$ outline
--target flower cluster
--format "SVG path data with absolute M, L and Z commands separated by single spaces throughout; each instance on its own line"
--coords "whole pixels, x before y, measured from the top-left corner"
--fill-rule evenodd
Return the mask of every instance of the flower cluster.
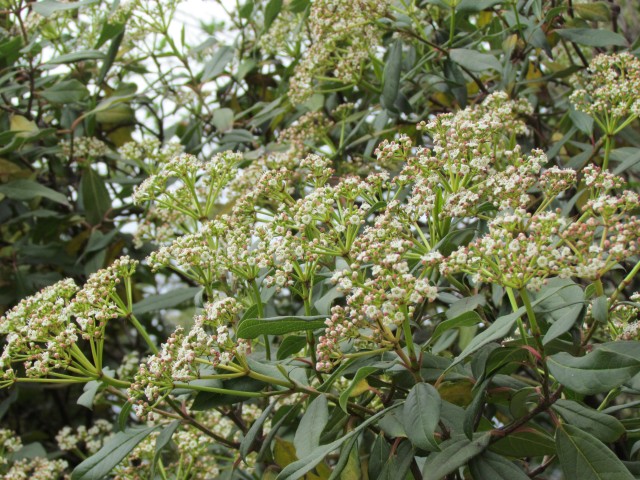
M 622 52 L 611 55 L 602 54 L 597 56 L 590 62 L 588 70 L 578 78 L 583 87 L 573 91 L 570 98 L 577 109 L 591 115 L 605 132 L 610 135 L 615 134 L 640 115 L 640 98 L 637 93 L 640 89 L 640 61 L 630 53 Z
M 29 479 L 38 480 L 47 480 L 61 478 L 68 467 L 68 463 L 64 460 L 55 460 L 40 456 L 34 457 L 21 458 L 16 460 L 11 460 L 12 454 L 19 453 L 23 446 L 22 441 L 16 432 L 6 429 L 0 429 L 0 474 L 4 480 L 25 480 Z
M 375 52 L 376 47 L 380 42 L 380 31 L 374 22 L 386 15 L 389 1 L 359 0 L 346 3 L 338 0 L 318 0 L 312 3 L 309 22 L 311 30 L 311 45 L 305 53 L 291 80 L 289 97 L 293 103 L 301 103 L 312 94 L 314 80 L 329 74 L 328 80 L 344 83 L 353 83 L 359 78 L 363 62 Z
M 35 295 L 24 299 L 0 319 L 0 333 L 6 335 L 5 344 L 0 361 L 0 366 L 4 371 L 2 378 L 3 383 L 11 383 L 17 375 L 11 364 L 18 362 L 23 363 L 27 377 L 38 377 L 45 376 L 55 370 L 63 370 L 70 366 L 72 359 L 70 351 L 77 341 L 79 333 L 75 324 L 70 321 L 69 308 L 71 299 L 79 289 L 72 279 L 66 279 L 44 289 Z
M 206 305 L 204 314 L 195 317 L 194 324 L 189 332 L 185 333 L 182 327 L 178 327 L 170 336 L 157 354 L 151 356 L 142 363 L 129 389 L 129 401 L 133 404 L 137 415 L 142 418 L 148 416 L 156 405 L 174 389 L 175 382 L 188 382 L 199 379 L 206 379 L 217 366 L 229 364 L 238 355 L 243 356 L 250 352 L 250 343 L 243 339 L 233 338 L 233 328 L 237 322 L 237 317 L 244 308 L 233 298 L 226 298 Z

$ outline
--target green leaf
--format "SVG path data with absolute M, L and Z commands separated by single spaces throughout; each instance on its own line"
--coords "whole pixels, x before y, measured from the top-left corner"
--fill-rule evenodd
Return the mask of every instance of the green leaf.
M 382 416 L 394 409 L 402 405 L 402 401 L 377 413 L 366 420 L 353 430 L 340 438 L 326 445 L 321 445 L 309 456 L 293 462 L 285 467 L 278 476 L 276 480 L 296 480 L 300 478 L 315 467 L 319 463 L 330 453 L 338 448 L 353 437 L 359 434 L 370 425 L 374 423 Z
M 441 400 L 439 393 L 431 384 L 425 383 L 418 383 L 412 388 L 407 397 L 404 405 L 402 418 L 405 432 L 412 444 L 421 449 L 430 451 L 439 449 L 438 445 L 435 439 L 434 434 L 440 420 Z
M 479 52 L 475 50 L 467 49 L 451 49 L 449 53 L 452 61 L 472 72 L 481 72 L 490 69 L 497 70 L 497 71 L 501 70 L 502 66 L 498 60 L 494 55 Z
M 120 49 L 120 46 L 125 35 L 124 30 L 124 25 L 120 24 L 114 26 L 114 30 L 120 30 L 112 41 L 100 69 L 96 83 L 98 85 L 102 85 L 107 74 L 111 68 L 117 56 Z
M 477 294 L 469 297 L 465 297 L 461 299 L 454 301 L 449 307 L 446 312 L 447 319 L 454 319 L 462 315 L 462 314 L 476 310 L 480 306 L 484 306 L 486 303 L 486 299 L 484 295 Z
M 39 95 L 48 101 L 55 104 L 64 104 L 78 102 L 89 96 L 89 92 L 85 85 L 75 79 L 62 81 L 40 92 Z
M 486 449 L 491 438 L 491 433 L 486 433 L 473 440 L 469 440 L 466 436 L 456 436 L 451 439 L 444 442 L 440 445 L 441 451 L 429 455 L 422 470 L 424 480 L 439 480 L 453 472 Z
M 233 128 L 234 117 L 234 113 L 232 109 L 226 108 L 221 108 L 215 110 L 213 114 L 212 123 L 218 131 L 224 132 Z
M 16 200 L 27 201 L 35 198 L 42 197 L 63 205 L 70 207 L 70 204 L 66 196 L 58 192 L 36 182 L 31 180 L 19 179 L 8 183 L 0 185 L 0 194 L 4 194 L 9 198 Z
M 488 451 L 486 451 L 474 458 L 469 463 L 469 468 L 472 474 L 473 480 L 494 480 L 498 479 L 519 480 L 530 480 L 524 471 L 512 462 L 502 456 Z
M 300 351 L 306 346 L 307 342 L 307 338 L 303 336 L 287 336 L 280 345 L 278 349 L 276 358 L 279 360 L 283 360 L 287 358 L 291 355 Z
M 295 447 L 298 458 L 303 458 L 312 454 L 315 449 L 319 446 L 322 432 L 328 421 L 329 415 L 327 399 L 324 395 L 319 395 L 310 403 L 299 424 L 296 430 L 293 442 Z
M 265 31 L 268 30 L 275 19 L 280 12 L 282 8 L 282 4 L 283 4 L 282 0 L 270 0 L 265 8 L 264 19 L 264 25 Z
M 130 413 L 133 407 L 132 403 L 128 401 L 124 403 L 119 413 L 117 421 L 118 430 L 122 431 L 125 430 L 128 419 L 129 419 Z
M 354 392 L 358 390 L 364 380 L 371 374 L 379 370 L 379 367 L 370 366 L 366 366 L 358 369 L 353 379 L 347 388 L 340 394 L 339 401 L 340 406 L 343 411 L 348 414 L 347 407 L 348 401 L 350 396 L 355 396 Z
M 447 370 L 448 371 L 467 357 L 487 344 L 505 337 L 511 330 L 516 321 L 527 311 L 521 306 L 518 310 L 508 315 L 500 317 L 493 322 L 486 330 L 475 336 L 467 346 L 454 360 L 450 365 Z M 532 306 L 534 306 L 566 287 L 562 285 L 549 288 L 542 291 L 541 295 L 532 302 Z
M 585 113 L 575 109 L 572 105 L 569 111 L 569 116 L 574 124 L 579 130 L 588 135 L 592 134 L 594 122 L 593 118 Z
M 585 480 L 633 480 L 634 478 L 617 456 L 604 444 L 600 440 L 572 425 L 563 425 L 556 430 L 556 437 L 557 453 L 565 478 Z
M 541 431 L 528 428 L 528 429 L 515 432 L 498 441 L 491 445 L 489 449 L 493 452 L 504 456 L 517 457 L 531 457 L 549 455 L 555 454 L 556 448 L 552 437 Z
M 554 410 L 561 415 L 566 422 L 573 425 L 607 443 L 614 442 L 625 433 L 625 427 L 620 421 L 610 415 L 601 412 L 582 405 L 574 401 L 570 400 L 559 399 L 553 406 Z
M 570 28 L 566 29 L 556 30 L 556 33 L 563 38 L 578 44 L 594 47 L 627 46 L 627 41 L 623 36 L 617 33 L 607 30 L 584 28 Z
M 328 480 L 335 480 L 339 478 L 341 480 L 360 480 L 362 477 L 360 458 L 357 445 L 358 437 L 354 436 L 342 446 L 339 458 Z
M 185 287 L 183 288 L 178 288 L 169 292 L 161 294 L 149 296 L 133 305 L 133 313 L 137 316 L 147 313 L 163 309 L 172 308 L 188 301 L 192 300 L 201 289 L 200 287 Z
M 169 443 L 173 435 L 178 428 L 181 424 L 181 420 L 175 420 L 169 424 L 165 426 L 156 439 L 155 450 L 153 460 L 151 465 L 151 469 L 150 478 L 155 478 L 154 474 L 156 465 L 160 457 L 162 451 Z
M 88 60 L 104 59 L 105 55 L 101 52 L 96 50 L 84 50 L 61 55 L 50 60 L 44 63 L 47 65 L 53 65 L 71 63 Z
M 400 40 L 396 40 L 391 47 L 384 69 L 383 80 L 382 103 L 386 110 L 393 112 L 397 112 L 397 108 L 394 105 L 399 93 L 402 58 L 402 43 Z
M 606 323 L 608 319 L 608 299 L 606 295 L 601 295 L 594 299 L 592 306 L 592 316 L 595 321 L 602 323 Z
M 368 464 L 368 468 L 369 478 L 374 479 L 379 474 L 389 457 L 391 449 L 386 439 L 384 433 L 381 432 L 376 438 L 371 448 Z
M 428 344 L 432 343 L 443 334 L 450 329 L 476 325 L 482 322 L 482 319 L 478 313 L 474 311 L 470 311 L 464 313 L 457 317 L 442 322 L 438 324 L 433 333 L 429 339 Z
M 132 428 L 125 431 L 116 433 L 97 453 L 86 459 L 74 469 L 71 476 L 71 480 L 101 480 L 109 474 L 115 466 L 119 464 L 135 447 L 151 433 L 159 427 L 153 425 L 152 427 Z
M 611 10 L 609 4 L 606 2 L 590 2 L 592 3 L 577 4 L 573 5 L 573 9 L 578 16 L 589 21 L 609 21 L 611 17 Z
M 240 445 L 239 453 L 244 460 L 249 453 L 257 437 L 265 422 L 269 417 L 273 408 L 278 404 L 275 400 L 266 407 L 260 416 L 251 426 L 243 438 Z
M 224 72 L 226 66 L 230 63 L 234 56 L 234 50 L 230 47 L 226 45 L 221 45 L 212 56 L 210 60 L 205 63 L 202 75 L 202 82 L 206 82 L 215 78 Z
M 629 380 L 640 371 L 640 342 L 620 341 L 606 343 L 595 347 L 593 351 L 581 357 L 574 357 L 567 353 L 563 352 L 550 356 L 547 362 L 550 372 L 558 382 L 576 392 L 587 395 L 605 392 L 620 386 Z
M 302 316 L 296 317 L 288 316 L 259 319 L 246 319 L 238 326 L 237 335 L 240 338 L 252 339 L 264 334 L 269 335 L 281 335 L 292 332 L 312 330 L 324 327 L 327 316 L 322 315 L 316 316 Z
M 31 7 L 33 11 L 43 16 L 47 17 L 57 12 L 76 9 L 97 3 L 100 0 L 87 0 L 76 2 L 63 3 L 55 0 L 41 0 L 32 4 Z
M 96 173 L 93 169 L 88 168 L 83 171 L 80 183 L 80 190 L 82 197 L 82 201 L 88 222 L 92 225 L 98 225 L 103 221 L 106 214 L 111 208 L 111 198 L 104 181 L 102 177 Z

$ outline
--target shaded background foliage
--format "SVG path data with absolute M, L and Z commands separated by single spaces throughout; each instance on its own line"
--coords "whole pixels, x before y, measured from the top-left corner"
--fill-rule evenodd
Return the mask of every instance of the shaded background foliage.
M 75 2 L 4 0 L 0 4 L 0 304 L 4 310 L 43 287 L 70 276 L 80 283 L 124 253 L 141 260 L 156 247 L 149 237 L 137 241 L 132 232 L 144 221 L 145 209 L 131 202 L 132 189 L 154 171 L 154 161 L 140 158 L 163 158 L 163 147 L 206 157 L 228 149 L 244 153 L 247 169 L 281 152 L 298 159 L 311 152 L 329 156 L 338 176 L 347 173 L 366 175 L 376 163 L 374 150 L 381 141 L 405 133 L 421 145 L 425 139 L 415 125 L 433 116 L 479 103 L 492 91 L 507 91 L 512 98 L 526 98 L 535 107 L 526 122 L 534 133 L 527 148 L 540 147 L 559 165 L 580 169 L 599 155 L 602 148 L 591 119 L 568 103 L 575 73 L 583 70 L 596 53 L 638 49 L 637 2 L 483 1 L 400 1 L 366 32 L 378 45 L 359 62 L 341 56 L 346 37 L 318 37 L 308 30 L 309 0 L 245 1 L 223 23 L 207 14 L 208 2 L 203 2 L 198 35 L 185 26 L 179 36 L 169 29 L 179 2 L 169 1 L 131 3 L 90 0 Z M 76 418 L 114 417 L 108 403 L 90 410 L 75 404 L 80 388 L 21 386 L 10 392 L 1 390 L 3 423 L 26 438 L 52 446 L 55 432 Z M 191 312 L 196 285 L 184 278 L 159 276 L 142 267 L 136 272 L 134 296 L 150 334 L 163 340 L 176 322 L 185 321 L 174 310 Z M 610 167 L 636 187 L 640 165 L 640 133 L 635 123 L 619 134 Z M 108 363 L 116 367 L 127 352 L 144 349 L 143 342 L 121 321 L 109 326 Z M 305 66 L 310 48 L 324 43 L 331 51 L 311 66 Z M 136 158 L 125 145 L 134 139 L 146 153 Z M 306 67 L 313 82 L 306 89 L 299 75 Z M 211 216 L 228 211 L 229 204 L 219 204 Z M 455 239 L 451 251 L 465 239 Z

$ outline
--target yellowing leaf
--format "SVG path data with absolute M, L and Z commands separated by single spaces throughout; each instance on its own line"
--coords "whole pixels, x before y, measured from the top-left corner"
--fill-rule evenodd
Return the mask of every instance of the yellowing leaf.
M 23 137 L 27 137 L 32 135 L 38 133 L 39 130 L 35 122 L 29 120 L 23 116 L 19 115 L 12 115 L 10 121 L 10 130 L 16 132 L 20 132 L 15 136 Z
M 474 384 L 466 379 L 461 381 L 453 382 L 444 382 L 439 386 L 438 391 L 442 399 L 459 406 L 466 406 L 470 404 L 473 399 L 472 389 Z
M 283 468 L 293 462 L 297 460 L 296 452 L 295 447 L 292 443 L 282 439 L 277 436 L 273 453 L 275 462 L 279 467 Z
M 481 11 L 478 17 L 478 27 L 481 28 L 489 24 L 491 21 L 493 17 L 493 12 L 489 11 Z
M 529 84 L 530 86 L 539 87 L 542 85 L 542 81 L 536 81 L 542 77 L 542 72 L 537 67 L 537 66 L 530 62 L 527 73 L 526 78 L 530 83 Z
M 369 385 L 366 379 L 366 378 L 359 381 L 350 392 L 349 397 L 356 397 L 360 395 L 369 389 Z

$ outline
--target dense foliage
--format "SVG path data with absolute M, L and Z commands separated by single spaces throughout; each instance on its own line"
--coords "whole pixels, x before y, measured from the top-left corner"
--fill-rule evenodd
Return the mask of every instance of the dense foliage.
M 6 479 L 156 479 L 255 478 L 488 479 L 503 478 L 632 479 L 640 476 L 640 398 L 640 281 L 640 193 L 640 66 L 636 3 L 481 0 L 248 0 L 234 5 L 223 23 L 202 6 L 197 26 L 176 28 L 179 0 L 0 1 L 0 288 L 2 351 L 0 358 L 0 474 Z

